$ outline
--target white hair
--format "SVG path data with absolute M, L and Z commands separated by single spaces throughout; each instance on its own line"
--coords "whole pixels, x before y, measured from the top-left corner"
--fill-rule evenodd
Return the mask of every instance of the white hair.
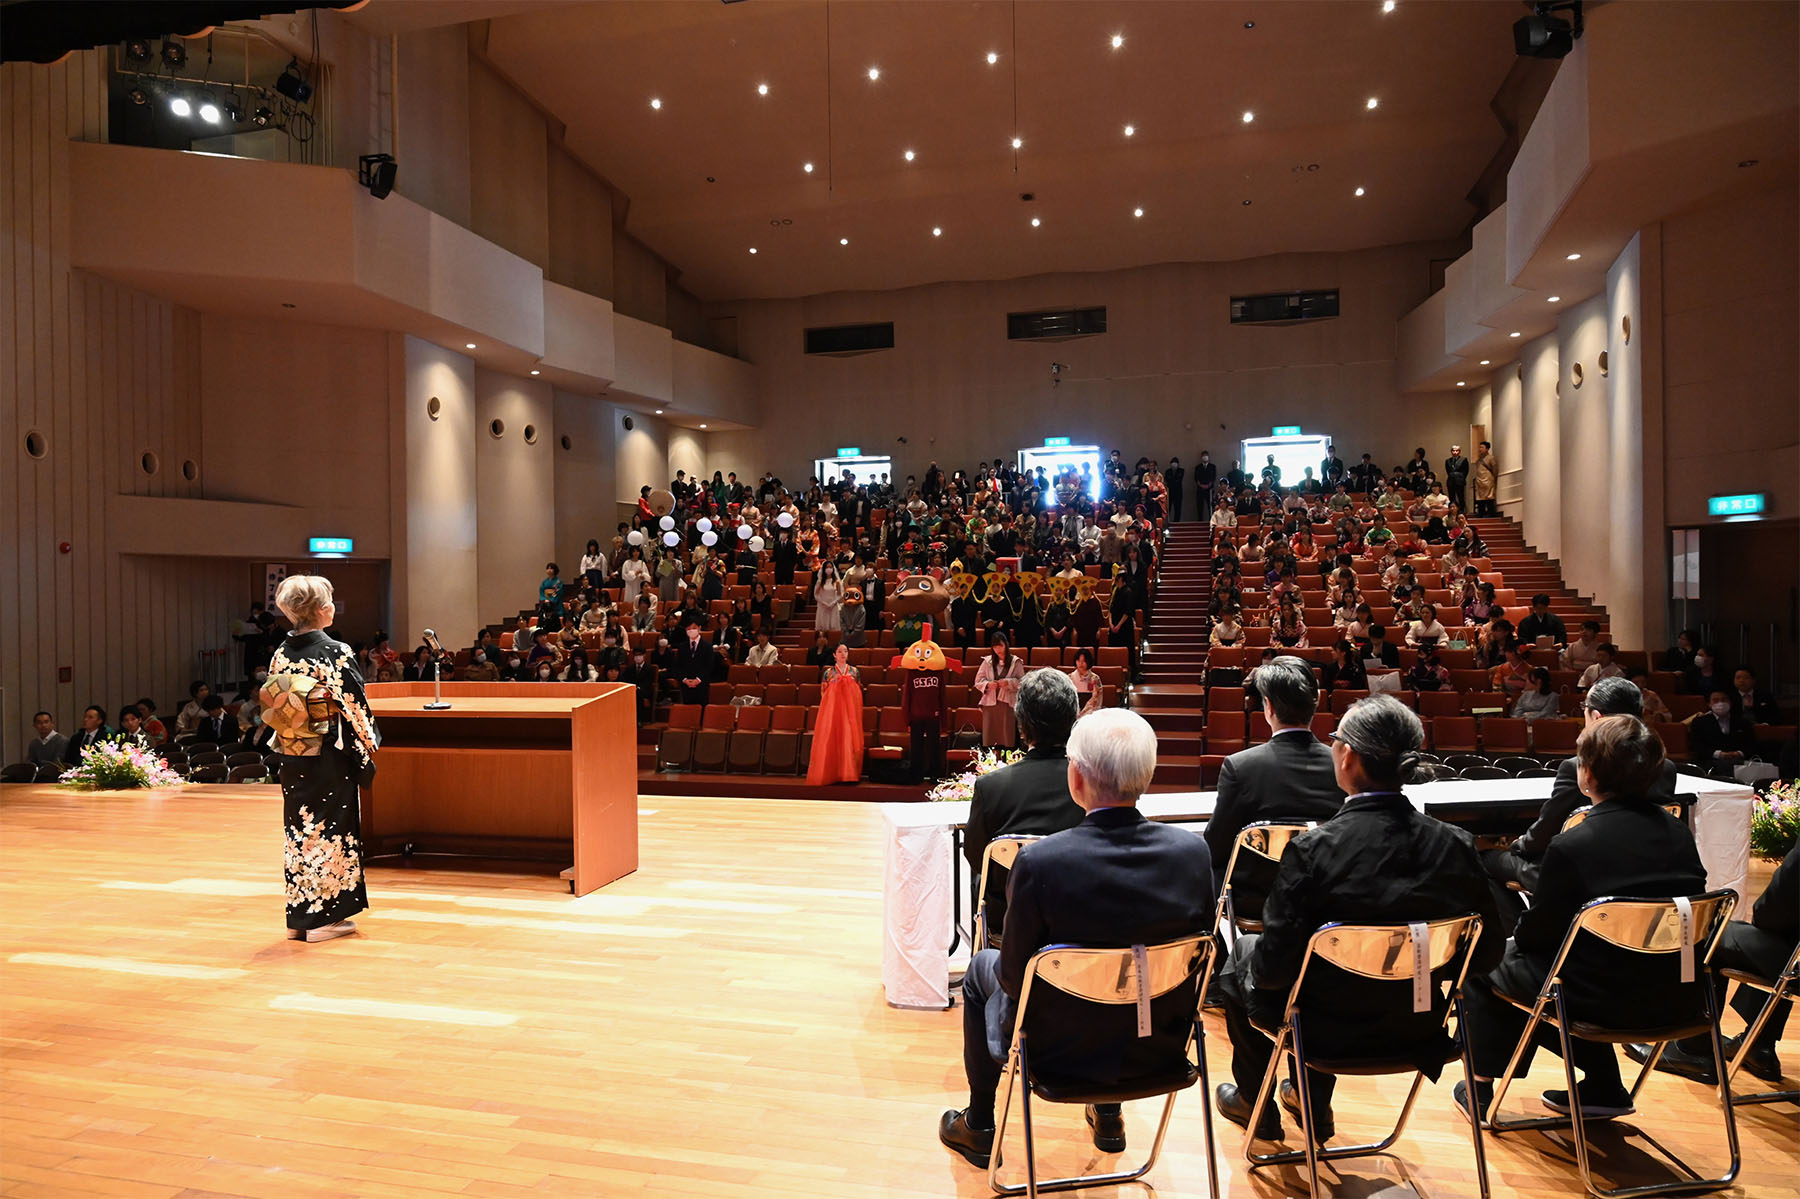
M 1109 800 L 1132 802 L 1148 788 L 1155 770 L 1158 740 L 1154 730 L 1142 716 L 1123 708 L 1105 708 L 1082 718 L 1076 723 L 1065 751 L 1084 780 Z

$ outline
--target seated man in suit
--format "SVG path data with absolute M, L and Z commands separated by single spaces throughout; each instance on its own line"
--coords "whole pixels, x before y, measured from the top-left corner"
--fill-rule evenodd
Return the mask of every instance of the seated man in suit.
M 1717 1007 L 1721 1014 L 1728 980 L 1722 971 L 1729 967 L 1772 981 L 1782 971 L 1800 940 L 1800 842 L 1787 853 L 1754 906 L 1750 923 L 1734 920 L 1727 925 L 1710 960 Z M 1779 1083 L 1784 1074 L 1775 1049 L 1783 1034 L 1792 1004 L 1784 1000 L 1772 1014 L 1746 1056 L 1744 1068 L 1757 1078 Z M 1702 1036 L 1666 1046 L 1657 1068 L 1716 1086 L 1708 1036 Z M 1755 1021 L 1768 997 L 1765 992 L 1740 986 L 1732 1004 L 1748 1026 Z M 1647 1061 L 1651 1046 L 1634 1044 L 1627 1047 L 1628 1056 L 1640 1063 Z M 1725 1039 L 1724 1052 L 1728 1060 L 1738 1052 L 1742 1037 Z
M 709 685 L 716 671 L 716 652 L 712 644 L 702 633 L 702 618 L 696 614 L 689 614 L 684 621 L 684 635 L 675 652 L 671 675 L 679 687 L 680 703 L 705 705 Z
M 1015 708 L 1019 737 L 1030 746 L 1025 759 L 976 779 L 964 839 L 964 853 L 974 874 L 970 894 L 976 893 L 985 849 L 997 837 L 1009 834 L 1047 835 L 1080 825 L 1085 814 L 1069 794 L 1066 744 L 1076 720 L 1080 699 L 1071 680 L 1058 669 L 1045 668 L 1029 672 L 1019 684 Z M 999 892 L 988 897 L 988 917 L 991 928 L 1003 928 L 1006 895 Z
M 1568 758 L 1559 765 L 1551 793 L 1530 828 L 1507 848 L 1483 851 L 1482 860 L 1488 874 L 1500 884 L 1516 883 L 1526 892 L 1536 892 L 1540 864 L 1549 845 L 1571 814 L 1589 802 L 1579 786 L 1577 758 Z M 1644 698 L 1639 688 L 1627 678 L 1607 678 L 1595 684 L 1586 695 L 1583 708 L 1587 728 L 1610 716 L 1627 715 L 1642 719 Z M 1658 777 L 1647 794 L 1648 801 L 1658 804 L 1671 802 L 1675 797 L 1678 770 L 1675 762 L 1665 759 Z M 1518 903 L 1509 896 L 1503 906 L 1508 932 L 1516 919 Z
M 80 765 L 82 751 L 90 747 L 112 739 L 114 731 L 105 724 L 105 711 L 97 705 L 90 705 L 83 711 L 81 728 L 73 735 L 65 739 L 64 762 L 69 766 Z M 209 700 L 217 697 L 208 696 Z
M 1222 889 L 1235 840 L 1244 826 L 1261 821 L 1325 821 L 1337 812 L 1345 797 L 1338 784 L 1330 750 L 1310 731 L 1319 695 L 1311 666 L 1298 657 L 1282 656 L 1257 668 L 1258 689 L 1271 733 L 1270 741 L 1227 757 L 1220 769 L 1213 813 L 1204 831 L 1215 878 Z M 1275 872 L 1258 861 L 1252 869 L 1239 862 L 1240 877 L 1232 881 L 1236 915 L 1259 920 L 1264 896 L 1273 882 Z
M 1578 784 L 1595 805 L 1587 821 L 1551 840 L 1542 862 L 1532 906 L 1526 911 L 1500 965 L 1486 978 L 1472 970 L 1467 989 L 1467 1011 L 1476 1079 L 1475 1109 L 1480 1112 L 1492 1097 L 1491 1080 L 1505 1070 L 1528 1016 L 1495 993 L 1529 1001 L 1538 992 L 1578 911 L 1589 901 L 1602 897 L 1668 898 L 1704 892 L 1707 878 L 1690 831 L 1651 798 L 1663 775 L 1664 749 L 1657 735 L 1634 716 L 1615 714 L 1590 723 L 1576 743 Z M 1680 1020 L 1695 1007 L 1690 988 L 1704 983 L 1679 984 L 1668 955 L 1647 956 L 1591 939 L 1577 948 L 1561 979 L 1570 1019 L 1655 1026 Z M 1634 1108 L 1621 1079 L 1613 1045 L 1576 1040 L 1573 1064 L 1584 1073 L 1578 1088 L 1585 1117 L 1605 1119 L 1631 1114 Z M 1568 1113 L 1571 1099 L 1566 1091 L 1550 1090 L 1542 1098 L 1553 1111 Z M 1466 1113 L 1471 1109 L 1464 1084 L 1456 1085 L 1456 1099 Z M 1519 1074 L 1529 1068 L 1533 1051 L 1529 1046 L 1520 1061 Z M 1633 1005 L 1628 1015 L 1619 1013 L 1621 1003 Z
M 1134 805 L 1154 775 L 1157 742 L 1154 730 L 1139 714 L 1113 707 L 1081 719 L 1068 741 L 1066 777 L 1070 795 L 1087 815 L 1080 824 L 1025 847 L 1012 870 L 1004 945 L 1000 950 L 983 949 L 972 958 L 964 978 L 964 1064 L 969 1086 L 969 1107 L 942 1114 L 939 1140 L 971 1163 L 986 1168 L 993 1148 L 994 1104 L 1003 1059 L 1011 1044 L 1018 995 L 1030 957 L 1047 945 L 1065 943 L 1115 947 L 1155 944 L 1210 930 L 1213 916 L 1213 889 L 1206 846 L 1189 832 L 1146 820 Z M 1097 1150 L 1121 1153 L 1126 1147 L 1122 1117 L 1116 1105 L 1088 1109 Z
M 1756 737 L 1751 723 L 1738 708 L 1736 691 L 1719 686 L 1708 693 L 1708 710 L 1695 717 L 1689 725 L 1690 758 L 1695 765 L 1725 777 L 1757 751 Z
M 212 693 L 203 702 L 203 714 L 195 724 L 194 731 L 198 740 L 219 745 L 238 743 L 240 733 L 236 718 L 227 712 L 222 697 Z
M 1487 969 L 1501 957 L 1494 898 L 1482 877 L 1471 834 L 1417 812 L 1401 791 L 1418 765 L 1425 732 L 1417 715 L 1394 697 L 1382 695 L 1359 701 L 1345 714 L 1333 736 L 1331 752 L 1338 785 L 1349 797 L 1334 817 L 1289 843 L 1263 911 L 1264 932 L 1240 936 L 1220 974 L 1235 1082 L 1217 1087 L 1218 1110 L 1235 1123 L 1246 1127 L 1274 1045 L 1258 1027 L 1277 1028 L 1312 935 L 1325 923 L 1384 924 L 1439 920 L 1474 913 L 1482 916 L 1483 932 L 1473 951 L 1471 969 Z M 1366 1056 L 1370 1046 L 1410 1058 L 1434 1080 L 1447 1057 L 1441 991 L 1431 1012 L 1415 1014 L 1396 1005 L 1391 984 L 1364 980 L 1321 962 L 1308 970 L 1308 993 L 1319 996 L 1306 1022 L 1306 1044 L 1318 1056 Z M 1331 1100 L 1336 1078 L 1315 1072 L 1308 1077 L 1317 1140 L 1322 1143 L 1335 1134 Z M 1272 1103 L 1256 1116 L 1256 1135 L 1267 1141 L 1281 1138 L 1281 1116 Z M 1280 1086 L 1281 1104 L 1298 1113 L 1299 1098 L 1291 1079 Z

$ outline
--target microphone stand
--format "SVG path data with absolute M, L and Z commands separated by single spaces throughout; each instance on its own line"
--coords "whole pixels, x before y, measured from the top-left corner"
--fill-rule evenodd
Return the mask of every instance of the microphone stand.
M 425 711 L 438 711 L 451 709 L 452 705 L 441 698 L 441 669 L 442 653 L 433 653 L 434 689 L 434 701 L 423 705 Z

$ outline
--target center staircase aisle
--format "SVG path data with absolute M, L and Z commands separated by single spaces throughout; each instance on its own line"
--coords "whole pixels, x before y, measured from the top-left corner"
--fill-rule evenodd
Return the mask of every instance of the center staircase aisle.
M 1159 738 L 1158 763 L 1151 790 L 1156 791 L 1191 791 L 1197 789 L 1205 719 L 1204 683 L 1210 622 L 1208 612 L 1211 585 L 1209 528 L 1204 522 L 1171 524 L 1166 531 L 1153 608 L 1148 617 L 1148 645 L 1141 657 L 1141 682 L 1132 689 L 1131 706 L 1149 721 Z

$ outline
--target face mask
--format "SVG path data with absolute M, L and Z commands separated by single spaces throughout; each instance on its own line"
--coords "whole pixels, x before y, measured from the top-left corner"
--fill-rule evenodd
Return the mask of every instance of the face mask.
M 1728 702 L 1712 703 L 1710 707 L 1714 715 L 1720 718 L 1725 718 L 1729 716 L 1732 708 Z
M 508 658 L 508 666 L 515 669 L 520 665 L 520 659 L 516 657 Z
M 261 682 L 267 680 L 267 671 L 260 671 L 255 672 L 254 677 L 257 682 Z
M 549 668 L 539 669 L 538 676 L 541 679 L 550 679 L 552 672 Z
M 1711 659 L 1704 655 L 1700 655 L 1695 658 L 1696 666 L 1703 670 L 1711 666 Z
M 486 655 L 483 653 L 477 653 L 473 655 L 473 662 L 478 665 L 486 663 Z

